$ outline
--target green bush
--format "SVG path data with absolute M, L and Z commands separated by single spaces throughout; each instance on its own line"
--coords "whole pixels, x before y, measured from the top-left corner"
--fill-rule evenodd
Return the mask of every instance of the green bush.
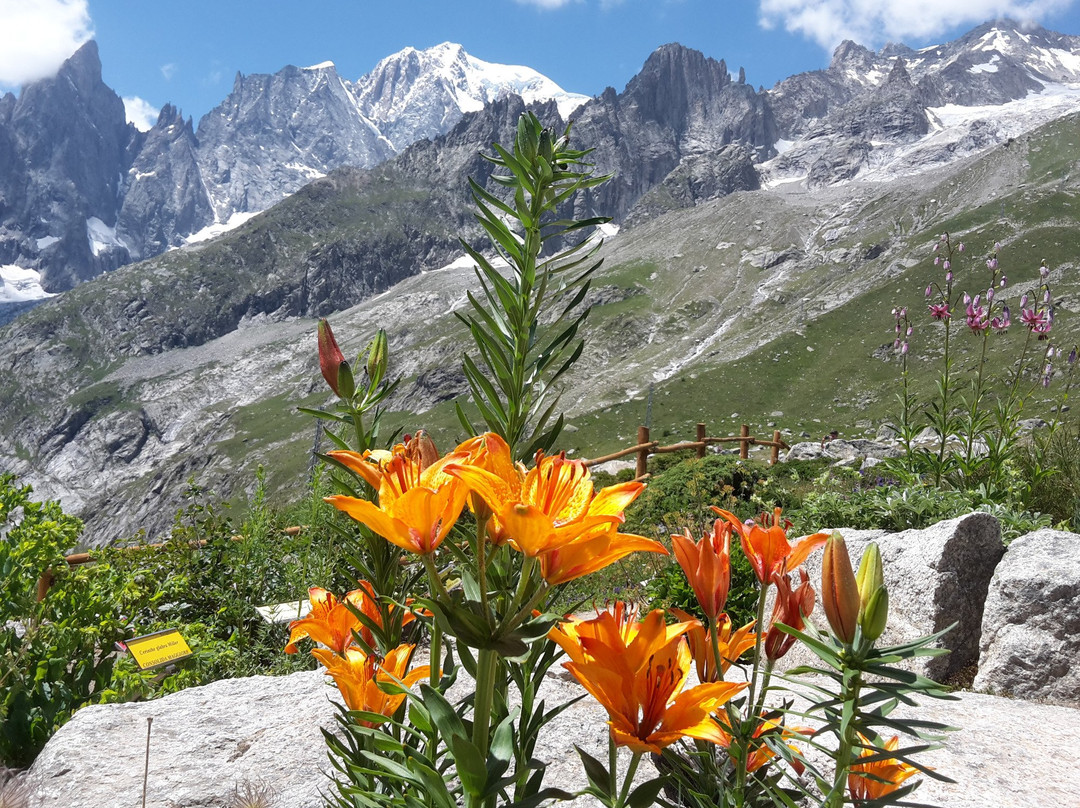
M 244 518 L 235 524 L 224 507 L 204 491 L 192 487 L 167 541 L 156 547 L 94 550 L 94 563 L 69 568 L 63 555 L 76 545 L 82 524 L 54 502 L 32 503 L 30 486 L 18 487 L 11 476 L 0 476 L 0 615 L 5 625 L 0 641 L 0 760 L 9 765 L 29 764 L 54 731 L 84 704 L 148 698 L 223 678 L 310 669 L 315 663 L 308 655 L 285 656 L 282 651 L 288 636 L 287 624 L 267 625 L 254 609 L 258 605 L 301 599 L 313 582 L 338 592 L 356 587 L 343 573 L 352 523 L 324 504 L 316 487 L 308 499 L 287 511 L 268 505 L 261 474 Z M 132 658 L 116 653 L 114 643 L 165 629 L 180 629 L 194 656 L 165 671 L 139 671 Z M 42 603 L 35 600 L 38 576 L 50 568 L 56 579 Z M 285 535 L 284 527 L 305 525 L 299 535 Z
M 758 481 L 767 474 L 767 466 L 755 460 L 743 460 L 731 455 L 708 455 L 704 458 L 691 458 L 672 463 L 666 459 L 654 468 L 662 469 L 651 478 L 647 488 L 626 513 L 628 531 L 648 536 L 656 535 L 665 536 L 689 528 L 694 532 L 715 519 L 715 515 L 710 509 L 711 504 L 747 517 L 752 509 L 750 499 Z
M 0 640 L 0 757 L 6 765 L 22 766 L 30 763 L 51 735 L 78 708 L 107 686 L 111 679 L 114 659 L 110 652 L 112 643 L 124 635 L 119 617 L 103 599 L 103 593 L 82 576 L 68 572 L 64 552 L 75 544 L 83 525 L 78 519 L 64 514 L 57 502 L 33 502 L 31 486 L 18 486 L 13 475 L 0 475 L 0 621 L 4 625 Z M 37 601 L 37 582 L 44 571 L 52 570 L 57 583 L 44 601 Z

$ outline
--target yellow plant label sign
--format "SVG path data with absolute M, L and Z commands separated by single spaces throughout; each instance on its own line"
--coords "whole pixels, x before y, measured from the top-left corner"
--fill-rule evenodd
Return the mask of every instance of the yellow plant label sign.
M 142 670 L 161 666 L 191 656 L 192 652 L 184 639 L 177 630 L 167 630 L 131 639 L 126 642 L 126 647 Z

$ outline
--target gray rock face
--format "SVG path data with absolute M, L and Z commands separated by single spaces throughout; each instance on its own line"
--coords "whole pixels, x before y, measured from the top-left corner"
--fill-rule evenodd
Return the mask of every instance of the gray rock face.
M 128 247 L 133 261 L 160 254 L 170 248 L 182 245 L 184 237 L 214 222 L 214 213 L 198 163 L 197 144 L 190 118 L 186 122 L 176 107 L 167 104 L 162 109 L 156 124 L 147 134 L 140 150 L 125 179 L 122 204 L 117 225 L 117 234 Z
M 939 641 L 939 647 L 949 648 L 952 652 L 941 657 L 916 659 L 912 669 L 940 682 L 978 664 L 983 620 L 983 606 L 995 567 L 1005 552 L 998 521 L 988 514 L 973 513 L 966 516 L 941 522 L 929 528 L 885 535 L 884 531 L 856 531 L 837 528 L 845 537 L 853 567 L 857 568 L 866 545 L 872 540 L 879 544 L 890 604 L 888 627 L 880 642 L 882 646 L 899 643 L 942 630 L 957 622 L 956 627 Z M 811 581 L 817 589 L 821 579 L 821 552 L 813 553 L 806 566 Z M 791 667 L 813 659 L 809 655 L 802 657 L 794 653 L 784 658 L 784 666 Z M 825 618 L 819 607 L 815 613 L 821 621 Z
M 306 184 L 342 165 L 371 167 L 395 153 L 375 124 L 357 111 L 355 97 L 331 64 L 314 68 L 288 67 L 272 75 L 237 76 L 231 94 L 217 107 L 200 120 L 198 132 L 200 168 L 211 189 L 217 220 L 226 221 L 234 212 L 263 211 Z
M 22 780 L 34 808 L 100 808 L 107 805 L 140 804 L 148 718 L 152 716 L 147 808 L 193 808 L 222 805 L 237 785 L 267 783 L 275 789 L 276 805 L 292 808 L 322 808 L 321 794 L 332 790 L 327 750 L 320 729 L 334 730 L 338 693 L 320 670 L 281 677 L 256 677 L 220 681 L 147 702 L 84 707 L 53 737 Z M 536 756 L 548 763 L 545 783 L 572 791 L 587 784 L 574 745 L 605 761 L 608 734 L 606 713 L 596 701 L 586 697 L 545 726 Z M 556 664 L 547 677 L 538 694 L 550 706 L 564 703 L 583 694 L 581 686 Z M 474 686 L 464 674 L 448 695 L 453 701 L 465 697 Z M 647 762 L 639 769 L 639 779 L 650 776 L 651 766 Z M 570 804 L 593 805 L 587 798 Z
M 23 779 L 29 790 L 29 804 L 43 808 L 99 808 L 106 805 L 141 804 L 143 770 L 147 745 L 147 719 L 151 717 L 147 806 L 186 808 L 224 804 L 234 788 L 246 782 L 271 784 L 280 805 L 298 808 L 319 808 L 324 804 L 319 792 L 330 784 L 324 772 L 329 766 L 320 727 L 332 727 L 335 713 L 320 672 L 306 672 L 284 677 L 260 677 L 220 681 L 148 702 L 85 707 L 53 737 Z
M 39 271 L 45 291 L 60 291 L 131 260 L 126 247 L 104 235 L 116 225 L 121 196 L 121 178 L 131 163 L 131 149 L 139 133 L 127 123 L 122 100 L 102 82 L 97 45 L 91 40 L 64 63 L 55 77 L 27 85 L 17 99 L 8 95 L 0 105 L 0 263 L 16 263 Z
M 645 192 L 661 183 L 686 160 L 683 179 L 676 176 L 672 181 L 679 194 L 691 200 L 711 198 L 725 187 L 736 190 L 757 186 L 756 171 L 742 164 L 737 152 L 724 152 L 725 147 L 740 143 L 756 160 L 767 156 L 776 138 L 775 125 L 763 95 L 732 79 L 724 62 L 707 58 L 699 52 L 672 43 L 656 50 L 620 95 L 610 88 L 578 112 L 574 129 L 581 142 L 596 145 L 595 160 L 599 173 L 615 172 L 615 179 L 585 196 L 585 207 L 622 220 Z M 705 169 L 696 163 L 721 157 L 718 168 Z M 734 159 L 733 168 L 723 167 Z
M 995 693 L 1080 707 L 1080 535 L 1045 529 L 1018 538 L 1010 544 L 991 581 L 984 611 L 979 669 L 974 688 Z
M 22 780 L 29 789 L 28 804 L 40 808 L 99 808 L 103 806 L 140 804 L 148 717 L 152 718 L 147 805 L 156 808 L 190 808 L 219 805 L 240 783 L 268 783 L 276 790 L 277 805 L 290 808 L 315 808 L 324 804 L 319 793 L 331 787 L 326 774 L 329 764 L 319 727 L 332 728 L 334 712 L 328 697 L 336 695 L 317 671 L 282 677 L 258 677 L 219 682 L 145 703 L 86 707 L 57 733 Z M 926 777 L 913 797 L 917 802 L 960 808 L 981 808 L 1019 804 L 1067 806 L 1080 791 L 1080 770 L 1073 763 L 1073 751 L 1080 746 L 1080 711 L 975 693 L 960 693 L 955 701 L 926 700 L 915 707 L 899 706 L 896 715 L 932 720 L 961 728 L 950 735 L 944 748 L 920 756 L 920 761 L 957 782 L 945 784 Z M 565 711 L 543 730 L 537 755 L 549 763 L 546 781 L 572 791 L 585 785 L 574 743 L 603 760 L 607 733 L 605 712 L 588 696 Z M 549 707 L 579 695 L 582 689 L 556 666 L 542 689 Z M 651 776 L 651 766 L 645 762 L 638 776 Z M 571 805 L 596 805 L 587 798 L 580 798 Z M 1003 742 L 1003 727 L 1007 727 L 1008 742 Z

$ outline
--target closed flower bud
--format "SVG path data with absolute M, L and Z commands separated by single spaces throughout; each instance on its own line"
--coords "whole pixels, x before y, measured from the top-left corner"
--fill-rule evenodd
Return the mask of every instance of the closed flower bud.
M 965 246 L 963 242 L 960 242 L 957 248 L 958 252 L 963 253 L 965 250 Z
M 377 386 L 379 382 L 385 374 L 387 368 L 389 355 L 387 334 L 384 329 L 379 329 L 370 344 L 366 368 L 368 377 L 373 386 Z
M 327 320 L 321 319 L 318 326 L 318 344 L 320 368 L 323 376 L 332 391 L 341 398 L 351 398 L 355 391 L 351 371 L 335 339 Z
M 881 586 L 873 593 L 860 614 L 858 622 L 864 637 L 872 642 L 878 639 L 884 631 L 887 624 L 889 604 L 887 587 Z
M 856 577 L 860 601 L 864 607 L 872 594 L 884 584 L 882 563 L 879 546 L 872 541 L 866 548 L 863 554 Z
M 839 532 L 834 532 L 825 543 L 822 574 L 822 602 L 829 624 L 838 638 L 847 645 L 854 640 L 860 608 L 859 591 L 844 539 Z

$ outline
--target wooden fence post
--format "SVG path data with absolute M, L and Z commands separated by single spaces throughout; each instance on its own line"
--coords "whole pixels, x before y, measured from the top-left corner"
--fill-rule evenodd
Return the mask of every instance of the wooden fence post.
M 704 442 L 706 435 L 706 426 L 703 422 L 696 425 L 696 441 L 702 445 L 696 449 L 696 455 L 699 459 L 705 457 L 706 449 Z
M 648 448 L 643 448 L 638 451 L 636 467 L 636 477 L 642 477 L 648 473 L 647 463 L 649 454 Z M 650 429 L 646 426 L 639 426 L 638 430 L 637 441 L 639 445 L 650 443 Z
M 779 430 L 774 430 L 773 435 L 773 445 L 771 449 L 770 465 L 775 465 L 779 460 L 779 455 L 781 440 L 781 434 Z
M 749 438 L 749 426 L 745 424 L 741 424 L 740 437 L 741 437 L 739 450 L 741 459 L 747 459 L 750 441 Z

